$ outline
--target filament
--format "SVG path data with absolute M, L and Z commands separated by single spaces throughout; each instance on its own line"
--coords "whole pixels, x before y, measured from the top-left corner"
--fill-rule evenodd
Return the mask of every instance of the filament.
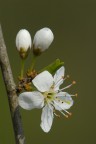
M 62 91 L 66 89 L 71 87 L 73 85 L 77 83 L 75 82 L 74 80 L 71 84 L 59 90 L 60 91 Z

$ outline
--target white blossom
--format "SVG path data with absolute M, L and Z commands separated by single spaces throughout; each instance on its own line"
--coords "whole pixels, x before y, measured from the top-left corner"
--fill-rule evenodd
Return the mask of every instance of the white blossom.
M 31 36 L 29 32 L 25 29 L 21 29 L 17 34 L 16 39 L 16 46 L 18 51 L 21 51 L 19 50 L 24 49 L 22 50 L 26 52 L 30 47 L 31 50 L 32 43 Z
M 54 111 L 56 110 L 60 111 L 65 117 L 68 117 L 68 113 L 70 115 L 72 114 L 67 111 L 73 104 L 72 95 L 71 95 L 66 92 L 64 92 L 65 89 L 70 87 L 73 83 L 74 84 L 76 83 L 74 82 L 66 87 L 61 89 L 60 90 L 60 85 L 63 83 L 66 78 L 64 78 L 64 76 L 65 70 L 63 66 L 55 73 L 54 77 L 47 71 L 45 71 L 37 75 L 32 81 L 33 85 L 37 88 L 38 91 L 28 92 L 24 92 L 20 94 L 18 99 L 19 101 L 19 105 L 23 108 L 27 110 L 30 110 L 34 108 L 42 108 L 41 120 L 41 124 L 40 125 L 44 132 L 49 132 L 51 128 L 53 122 L 54 114 L 57 116 L 56 112 Z
M 38 55 L 47 49 L 48 49 L 52 42 L 54 38 L 53 31 L 52 33 L 51 29 L 44 27 L 46 28 L 43 28 L 37 31 L 34 37 L 33 42 L 33 50 L 34 54 L 37 54 Z

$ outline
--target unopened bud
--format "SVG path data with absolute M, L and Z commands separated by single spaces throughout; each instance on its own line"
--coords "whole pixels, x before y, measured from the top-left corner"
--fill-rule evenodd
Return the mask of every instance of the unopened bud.
M 39 55 L 47 49 L 48 49 L 52 42 L 54 38 L 54 36 L 52 32 L 49 28 L 43 28 L 38 31 L 36 33 L 34 37 L 33 44 L 33 51 L 34 55 Z
M 18 52 L 19 50 L 20 55 L 22 58 L 26 58 L 26 57 L 28 54 L 29 49 L 31 49 L 32 41 L 31 40 L 31 36 L 29 32 L 25 29 L 21 29 L 17 34 L 16 39 L 16 45 Z

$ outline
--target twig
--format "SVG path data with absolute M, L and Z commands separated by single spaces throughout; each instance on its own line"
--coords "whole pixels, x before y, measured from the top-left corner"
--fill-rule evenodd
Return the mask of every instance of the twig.
M 13 77 L 10 65 L 9 60 L 7 53 L 6 47 L 3 37 L 1 26 L 0 27 L 0 64 L 1 68 L 4 81 L 5 84 L 8 97 L 8 100 L 10 108 L 11 118 L 12 116 L 13 129 L 14 131 L 16 144 L 25 144 L 25 139 L 22 126 L 21 117 L 19 110 L 18 99 L 17 100 L 16 88 Z

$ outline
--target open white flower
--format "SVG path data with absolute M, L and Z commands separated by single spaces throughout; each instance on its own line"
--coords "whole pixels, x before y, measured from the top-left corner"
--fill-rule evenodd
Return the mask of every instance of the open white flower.
M 30 110 L 34 108 L 43 108 L 42 111 L 41 119 L 41 123 L 40 125 L 44 132 L 49 132 L 49 131 L 51 128 L 54 116 L 54 114 L 57 115 L 55 112 L 55 110 L 57 110 L 61 112 L 65 117 L 68 117 L 68 113 L 70 116 L 71 112 L 70 114 L 67 110 L 68 109 L 73 105 L 73 101 L 71 97 L 74 95 L 70 95 L 66 92 L 63 92 L 64 89 L 69 88 L 72 84 L 76 83 L 74 82 L 70 85 L 62 89 L 60 89 L 60 86 L 66 78 L 64 78 L 64 74 L 65 70 L 63 66 L 55 73 L 54 77 L 47 71 L 45 71 L 37 75 L 32 81 L 34 85 L 38 90 L 39 91 L 27 92 L 21 93 L 19 97 L 19 105 L 23 108 L 27 110 Z
M 25 52 L 26 51 L 30 48 L 31 48 L 32 43 L 31 38 L 31 36 L 29 32 L 25 29 L 21 29 L 17 34 L 16 39 L 16 46 L 18 51 L 20 51 L 22 48 Z
M 54 38 L 53 32 L 51 31 L 52 30 L 46 27 L 44 28 L 43 28 L 37 31 L 34 37 L 33 42 L 33 51 L 35 55 L 39 55 L 44 51 L 47 49 L 48 49 L 52 42 Z

